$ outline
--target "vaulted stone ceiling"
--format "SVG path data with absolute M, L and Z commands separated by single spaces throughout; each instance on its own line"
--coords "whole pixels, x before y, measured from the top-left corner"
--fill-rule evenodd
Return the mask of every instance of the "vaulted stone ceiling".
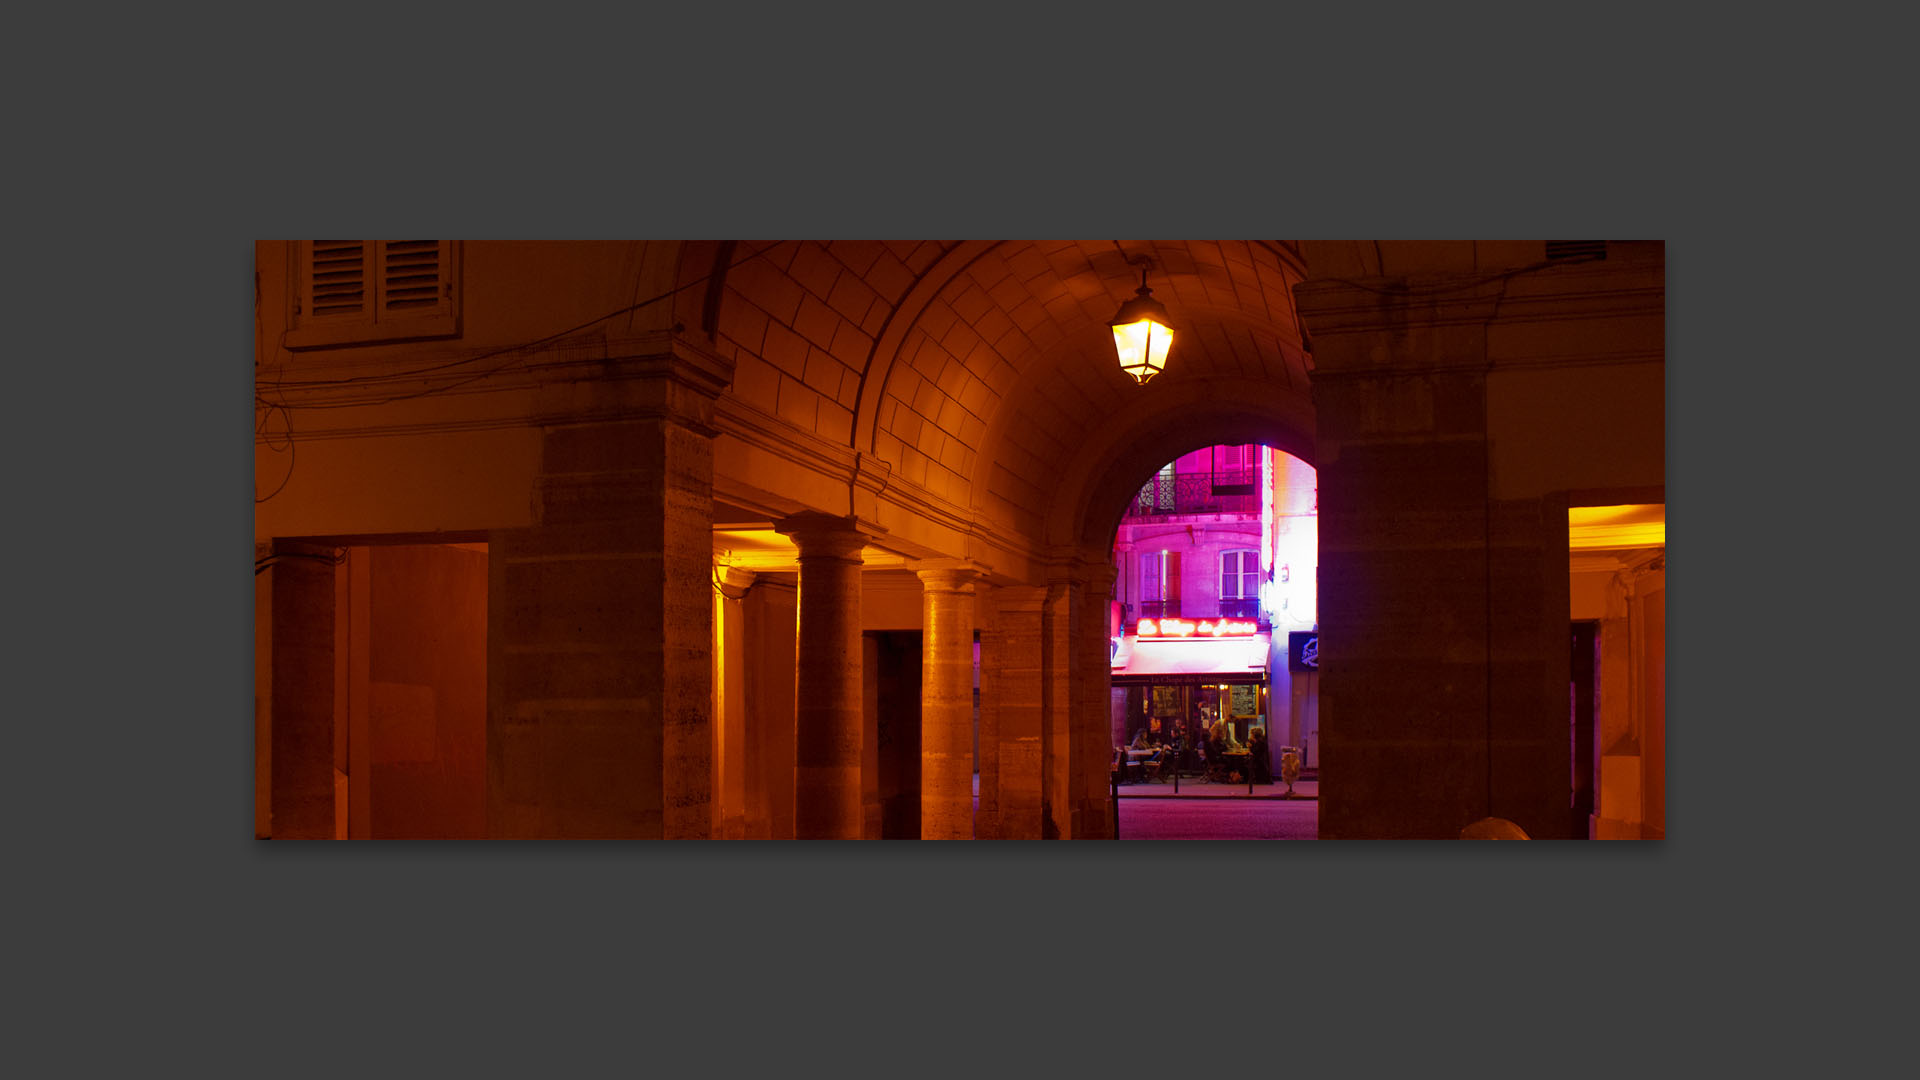
M 1151 470 L 1154 456 L 1242 436 L 1244 431 L 1212 433 L 1205 422 L 1210 403 L 1224 418 L 1256 396 L 1255 413 L 1290 412 L 1311 428 L 1307 363 L 1290 291 L 1304 271 L 1296 251 L 1280 242 L 1230 241 L 1103 241 L 742 243 L 734 253 L 715 318 L 717 346 L 735 362 L 734 396 L 750 406 L 850 449 L 874 454 L 892 465 L 892 481 L 1035 539 L 1062 496 L 1062 478 L 1117 462 L 1126 430 L 1158 432 L 1142 463 L 1127 461 L 1124 470 Z M 1141 284 L 1141 256 L 1151 259 L 1146 282 L 1169 311 L 1177 337 L 1168 369 L 1143 388 L 1117 368 L 1107 322 Z M 1177 420 L 1183 413 L 1196 419 L 1185 431 Z

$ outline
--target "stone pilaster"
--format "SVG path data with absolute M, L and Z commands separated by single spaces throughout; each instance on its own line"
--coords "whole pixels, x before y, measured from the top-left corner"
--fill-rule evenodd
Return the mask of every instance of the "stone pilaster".
M 980 835 L 1011 839 L 1037 839 L 1043 837 L 1043 694 L 1043 623 L 1048 591 L 1045 587 L 1021 586 L 994 588 L 989 598 L 994 613 L 982 628 L 981 680 L 982 702 Z
M 795 827 L 800 839 L 858 839 L 866 833 L 863 800 L 863 701 L 861 623 L 861 549 L 879 530 L 854 518 L 806 512 L 777 521 L 776 530 L 792 538 L 799 550 L 798 665 L 796 699 Z
M 761 579 L 743 602 L 745 618 L 744 632 L 747 765 L 747 836 L 758 839 L 794 839 L 795 726 L 797 587 Z
M 1073 691 L 1070 669 L 1073 642 L 1072 623 L 1074 586 L 1070 580 L 1062 579 L 1048 583 L 1042 609 L 1040 650 L 1041 714 L 1040 720 L 1042 837 L 1046 839 L 1070 839 L 1074 834 L 1072 826 L 1076 786 L 1073 781 L 1071 706 Z
M 917 562 L 912 566 L 923 585 L 923 642 L 921 833 L 923 839 L 973 839 L 973 592 L 983 568 L 963 560 L 938 559 Z
M 270 805 L 269 834 L 276 839 L 332 839 L 336 834 L 337 815 L 335 774 L 337 730 L 336 570 L 331 548 L 280 542 L 271 550 L 275 560 L 265 572 L 271 575 Z
M 1115 568 L 1103 557 L 1082 558 L 1076 574 L 1080 604 L 1073 633 L 1072 677 L 1075 689 L 1072 716 L 1076 755 L 1076 822 L 1073 834 L 1076 839 L 1109 838 L 1113 835 L 1112 806 L 1108 763 L 1111 757 L 1110 606 Z

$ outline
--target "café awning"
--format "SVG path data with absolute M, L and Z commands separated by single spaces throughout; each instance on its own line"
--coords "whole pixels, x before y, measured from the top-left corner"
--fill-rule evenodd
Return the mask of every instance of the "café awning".
M 1244 637 L 1141 641 L 1131 635 L 1123 638 L 1114 653 L 1111 673 L 1113 685 L 1257 683 L 1266 682 L 1269 656 L 1269 634 L 1263 632 Z

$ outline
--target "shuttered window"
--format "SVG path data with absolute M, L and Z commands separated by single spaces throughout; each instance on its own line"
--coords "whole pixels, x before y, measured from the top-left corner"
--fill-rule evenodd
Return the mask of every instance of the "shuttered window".
M 286 345 L 293 349 L 456 336 L 459 331 L 458 245 L 454 241 L 432 240 L 395 241 L 315 241 L 292 244 L 294 290 Z

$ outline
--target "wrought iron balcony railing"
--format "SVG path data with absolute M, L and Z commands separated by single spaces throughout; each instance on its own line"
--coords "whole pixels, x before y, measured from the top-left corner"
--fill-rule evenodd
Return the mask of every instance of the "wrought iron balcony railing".
M 1218 602 L 1218 613 L 1221 618 L 1257 619 L 1259 615 L 1259 602 L 1257 598 L 1221 598 Z
M 1259 513 L 1260 505 L 1256 470 L 1241 470 L 1232 472 L 1156 475 L 1143 487 L 1130 504 L 1124 516 L 1129 519 L 1178 514 L 1232 513 Z

